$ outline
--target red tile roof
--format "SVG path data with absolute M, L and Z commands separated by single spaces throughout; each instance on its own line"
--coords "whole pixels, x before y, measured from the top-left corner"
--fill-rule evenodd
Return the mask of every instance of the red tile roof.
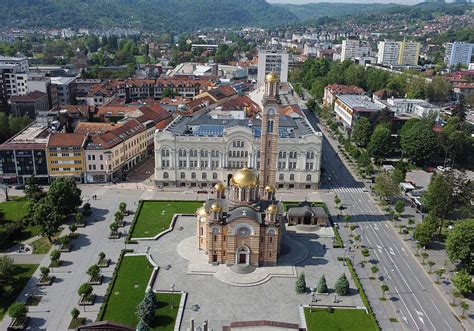
M 47 97 L 47 94 L 43 92 L 39 91 L 34 91 L 27 94 L 18 96 L 11 96 L 11 102 L 24 102 L 35 101 L 39 99 Z
M 47 147 L 80 147 L 84 144 L 85 135 L 81 133 L 58 133 L 54 134 L 51 134 L 48 142 Z
M 364 90 L 356 86 L 350 85 L 346 85 L 332 84 L 325 87 L 333 94 L 356 94 L 361 95 L 366 93 Z

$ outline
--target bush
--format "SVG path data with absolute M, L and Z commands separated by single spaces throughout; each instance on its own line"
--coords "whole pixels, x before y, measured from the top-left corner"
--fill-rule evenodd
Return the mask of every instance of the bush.
M 85 296 L 85 297 L 89 296 L 92 292 L 93 290 L 92 286 L 86 283 L 83 283 L 78 290 L 78 294 L 81 296 Z
M 8 310 L 8 315 L 13 319 L 20 320 L 26 317 L 26 316 L 28 312 L 28 308 L 24 303 L 18 302 L 16 302 L 12 304 Z
M 62 246 L 68 246 L 70 242 L 70 238 L 68 236 L 64 236 L 59 238 L 59 242 L 60 242 Z
M 100 272 L 100 268 L 95 264 L 91 266 L 90 266 L 88 270 L 87 269 L 87 274 L 92 277 L 94 278 L 98 276 L 99 276 Z
M 41 275 L 46 278 L 49 276 L 50 271 L 51 270 L 47 267 L 44 266 L 40 268 Z
M 54 250 L 50 253 L 50 257 L 52 261 L 58 261 L 60 259 L 61 253 L 58 249 Z
M 80 313 L 78 309 L 76 308 L 75 308 L 71 311 L 71 315 L 74 320 L 76 320 L 79 316 Z

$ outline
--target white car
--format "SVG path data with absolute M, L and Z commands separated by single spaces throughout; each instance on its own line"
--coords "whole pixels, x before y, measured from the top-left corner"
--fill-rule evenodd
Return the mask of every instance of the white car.
M 437 169 L 438 171 L 443 172 L 446 170 L 443 166 L 438 166 Z

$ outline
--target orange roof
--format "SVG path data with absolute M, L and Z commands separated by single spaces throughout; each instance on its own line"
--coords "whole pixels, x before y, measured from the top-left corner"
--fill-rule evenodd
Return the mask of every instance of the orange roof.
M 75 133 L 82 133 L 80 134 L 90 133 L 107 132 L 118 126 L 120 126 L 120 124 L 112 123 L 108 123 L 88 122 L 79 122 L 75 129 Z
M 54 134 L 51 134 L 48 141 L 47 147 L 80 147 L 84 144 L 85 135 L 81 133 L 58 133 Z
M 356 86 L 350 85 L 346 85 L 332 84 L 325 87 L 327 89 L 333 94 L 364 94 L 366 93 L 363 89 Z
M 98 107 L 98 113 L 96 113 L 100 116 L 106 116 L 104 115 L 113 116 L 119 116 L 119 113 L 124 113 L 121 115 L 135 111 L 140 108 L 138 107 L 140 106 L 135 107 L 131 107 L 123 105 L 124 106 L 107 106 L 109 105 L 105 106 Z

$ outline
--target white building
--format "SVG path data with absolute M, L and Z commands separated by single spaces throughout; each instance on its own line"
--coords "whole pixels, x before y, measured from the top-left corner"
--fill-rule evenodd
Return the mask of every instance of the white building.
M 266 50 L 260 49 L 258 53 L 258 66 L 257 83 L 259 86 L 263 85 L 265 80 L 265 76 L 273 70 L 274 70 L 279 77 L 281 83 L 287 83 L 288 79 L 288 68 L 289 58 L 288 53 L 284 50 Z
M 388 100 L 383 100 L 374 99 L 375 103 L 388 108 L 396 114 L 413 114 L 420 117 L 428 116 L 434 114 L 438 117 L 441 110 L 439 107 L 435 106 L 424 100 L 420 99 L 407 99 L 391 98 L 386 99 Z
M 247 167 L 260 171 L 262 158 L 269 164 L 273 163 L 275 167 L 271 175 L 279 188 L 315 189 L 319 187 L 322 145 L 322 133 L 315 131 L 304 115 L 292 117 L 281 114 L 274 104 L 281 108 L 278 102 L 268 102 L 271 96 L 279 98 L 278 78 L 271 72 L 273 87 L 268 89 L 266 84 L 262 103 L 264 111 L 253 118 L 242 118 L 240 113 L 234 118 L 216 116 L 213 111 L 192 116 L 179 116 L 163 131 L 157 130 L 155 134 L 155 184 L 160 187 L 172 186 L 210 188 L 218 182 L 229 182 L 236 169 Z M 266 147 L 271 145 L 271 151 L 263 149 L 262 145 Z M 262 129 L 262 122 L 267 123 Z
M 382 41 L 378 43 L 378 52 L 377 63 L 385 66 L 396 65 L 398 62 L 399 51 L 400 47 L 399 42 L 391 41 Z
M 18 68 L 18 72 L 27 73 L 29 72 L 29 68 L 28 59 L 25 57 L 10 57 L 0 56 L 0 65 L 5 64 L 9 64 L 14 65 Z
M 412 42 L 402 41 L 404 42 L 400 42 L 400 49 L 398 59 L 398 65 L 407 66 L 414 66 L 418 65 L 418 61 L 420 52 L 420 43 L 416 42 Z
M 77 77 L 51 77 L 51 83 L 57 86 L 57 93 L 60 106 L 61 105 L 70 104 L 72 99 L 72 90 L 73 92 L 72 85 Z
M 457 66 L 455 65 L 462 64 L 468 66 L 470 64 L 473 51 L 474 45 L 473 43 L 456 42 L 452 43 L 447 43 L 444 61 L 448 67 Z
M 343 124 L 344 128 L 348 131 L 351 131 L 358 117 L 363 116 L 367 116 L 374 112 L 378 112 L 382 111 L 385 107 L 380 104 L 373 103 L 370 98 L 364 95 L 345 95 L 337 95 L 334 105 L 334 110 L 337 116 L 336 117 L 339 122 Z
M 347 39 L 342 41 L 341 56 L 341 61 L 348 60 L 361 56 L 360 40 L 353 40 Z

